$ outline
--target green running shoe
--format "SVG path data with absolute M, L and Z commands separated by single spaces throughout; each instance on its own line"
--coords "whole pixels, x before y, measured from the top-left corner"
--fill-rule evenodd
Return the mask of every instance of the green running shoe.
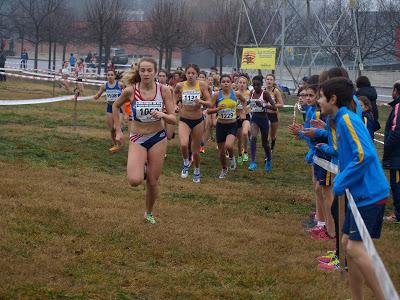
M 241 154 L 239 157 L 238 155 L 237 163 L 238 165 L 242 165 L 243 163 L 243 158 Z
M 247 162 L 249 160 L 248 153 L 244 152 L 246 153 L 243 153 L 243 162 Z
M 146 221 L 153 225 L 156 224 L 156 221 L 153 216 L 152 213 L 145 212 L 144 217 Z

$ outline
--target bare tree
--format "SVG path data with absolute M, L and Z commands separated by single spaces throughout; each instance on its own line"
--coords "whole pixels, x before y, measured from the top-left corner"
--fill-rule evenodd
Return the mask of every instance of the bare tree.
M 103 51 L 103 46 L 105 49 L 105 54 L 106 62 L 109 57 L 111 45 L 115 43 L 122 37 L 122 27 L 127 18 L 122 0 L 89 0 L 86 7 L 87 32 L 96 40 L 99 49 L 98 68 L 98 74 L 100 74 Z M 107 62 L 104 67 L 107 68 Z
M 39 45 L 43 40 L 43 32 L 45 24 L 47 17 L 53 13 L 64 2 L 61 0 L 18 0 L 18 2 L 15 2 L 17 15 L 21 18 L 19 24 L 23 26 L 26 30 L 24 35 L 25 39 L 31 42 L 35 45 L 34 64 L 34 68 L 37 69 L 38 63 L 38 53 Z
M 195 40 L 199 39 L 198 31 L 192 23 L 193 16 L 192 15 L 186 1 L 182 0 L 157 0 L 154 5 L 150 13 L 149 21 L 143 26 L 137 29 L 137 31 L 134 35 L 134 42 L 139 45 L 150 47 L 157 50 L 159 53 L 159 66 L 162 67 L 162 63 L 165 53 L 165 68 L 170 71 L 173 50 L 177 48 L 181 49 L 189 47 Z

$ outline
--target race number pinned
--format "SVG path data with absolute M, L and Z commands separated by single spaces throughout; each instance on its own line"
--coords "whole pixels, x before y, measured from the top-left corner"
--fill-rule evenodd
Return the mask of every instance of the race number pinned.
M 136 114 L 136 119 L 142 122 L 154 122 L 160 120 L 156 118 L 154 118 L 151 114 L 151 112 L 156 111 L 160 111 L 161 113 L 163 106 L 163 102 L 159 101 L 136 101 L 136 110 L 135 108 Z

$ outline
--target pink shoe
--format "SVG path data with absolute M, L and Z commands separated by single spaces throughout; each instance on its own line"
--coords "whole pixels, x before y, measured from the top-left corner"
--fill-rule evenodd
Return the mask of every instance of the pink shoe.
M 329 271 L 338 270 L 340 269 L 340 265 L 339 261 L 337 257 L 335 257 L 328 263 L 320 263 L 319 266 L 320 269 Z
M 326 241 L 330 239 L 329 235 L 328 235 L 324 226 L 317 226 L 310 230 L 310 235 L 312 239 L 322 241 Z
M 336 256 L 336 251 L 327 251 L 327 254 L 323 256 L 320 256 L 316 259 L 321 263 L 328 263 L 332 261 Z

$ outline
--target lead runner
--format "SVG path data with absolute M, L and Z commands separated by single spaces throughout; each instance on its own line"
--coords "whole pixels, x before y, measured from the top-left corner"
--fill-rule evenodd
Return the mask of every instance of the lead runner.
M 127 86 L 120 97 L 114 102 L 113 107 L 114 124 L 116 132 L 116 140 L 121 143 L 123 142 L 123 134 L 120 127 L 120 121 L 118 117 L 120 107 L 125 103 L 130 101 L 132 109 L 132 121 L 129 146 L 127 168 L 127 174 L 128 180 L 131 186 L 138 186 L 144 181 L 145 165 L 147 165 L 146 177 L 146 210 L 144 216 L 147 221 L 152 224 L 157 224 L 152 213 L 155 202 L 158 196 L 158 179 L 161 173 L 167 147 L 167 143 L 165 127 L 164 123 L 173 124 L 177 123 L 174 112 L 174 107 L 171 93 L 168 87 L 155 82 L 155 78 L 157 70 L 157 63 L 154 59 L 145 58 L 140 61 L 138 65 L 138 70 L 131 69 L 124 75 L 123 80 Z M 164 107 L 166 112 L 162 112 Z

